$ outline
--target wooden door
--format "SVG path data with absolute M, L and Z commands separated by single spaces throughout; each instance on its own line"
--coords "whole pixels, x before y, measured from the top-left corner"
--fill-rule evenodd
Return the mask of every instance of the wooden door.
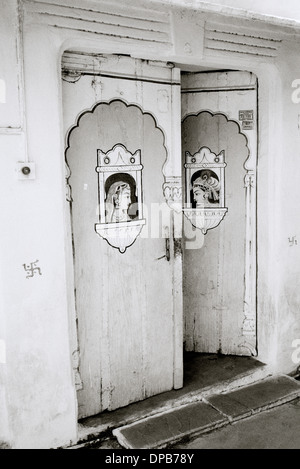
M 79 417 L 89 416 L 107 409 L 112 410 L 170 389 L 174 388 L 174 363 L 173 272 L 174 266 L 172 249 L 168 250 L 171 225 L 171 212 L 165 202 L 162 188 L 164 182 L 163 167 L 168 157 L 171 136 L 170 117 L 171 73 L 169 67 L 159 64 L 153 65 L 126 57 L 99 57 L 95 63 L 95 57 L 81 56 L 69 54 L 64 61 L 63 103 L 66 129 L 73 122 L 73 126 L 67 133 L 66 159 L 69 169 L 68 182 L 71 194 L 71 214 L 74 260 L 74 279 L 79 357 L 77 373 L 82 384 L 78 391 Z M 95 225 L 99 220 L 99 194 L 98 175 L 96 170 L 99 152 L 106 153 L 113 149 L 117 144 L 133 155 L 140 149 L 142 169 L 140 195 L 143 199 L 143 217 L 145 224 L 134 242 L 124 252 L 120 252 L 95 232 Z
M 243 355 L 256 355 L 256 193 L 257 113 L 256 77 L 247 72 L 186 73 L 182 78 L 182 147 L 183 159 L 186 151 L 193 155 L 203 147 L 207 147 L 217 155 L 224 150 L 226 163 L 225 174 L 225 205 L 228 209 L 226 216 L 217 227 L 208 231 L 201 249 L 186 249 L 184 255 L 184 300 L 185 322 L 185 347 L 189 351 Z

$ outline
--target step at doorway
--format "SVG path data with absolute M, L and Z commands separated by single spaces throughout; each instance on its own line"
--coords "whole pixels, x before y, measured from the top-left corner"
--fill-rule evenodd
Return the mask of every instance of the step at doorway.
M 204 354 L 192 352 L 184 352 L 184 387 L 178 390 L 173 390 L 159 394 L 142 401 L 134 403 L 122 408 L 112 411 L 106 411 L 94 416 L 89 417 L 79 420 L 79 437 L 78 442 L 84 443 L 92 439 L 99 438 L 104 435 L 108 435 L 115 428 L 132 423 L 144 418 L 190 402 L 197 402 L 203 398 L 215 393 L 228 391 L 244 385 L 248 385 L 266 377 L 269 373 L 266 365 L 252 357 L 223 355 L 217 354 Z

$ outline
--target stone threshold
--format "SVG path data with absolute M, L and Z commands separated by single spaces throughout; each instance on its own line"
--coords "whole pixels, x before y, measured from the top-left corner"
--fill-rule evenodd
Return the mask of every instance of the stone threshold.
M 178 391 L 172 391 L 164 393 L 130 405 L 112 412 L 106 412 L 85 420 L 88 420 L 88 424 L 79 423 L 78 434 L 78 440 L 76 444 L 67 448 L 70 449 L 80 449 L 104 440 L 112 435 L 113 430 L 139 422 L 144 419 L 149 418 L 181 408 L 191 404 L 200 404 L 207 405 L 207 399 L 211 396 L 217 394 L 224 393 L 247 386 L 262 380 L 272 374 L 264 363 L 254 369 L 250 369 L 241 373 L 236 376 L 209 385 L 205 385 L 197 389 L 183 388 L 178 395 Z M 227 423 L 226 419 L 222 419 L 216 424 L 220 426 Z M 207 430 L 211 427 L 208 425 Z
M 116 428 L 112 432 L 122 447 L 126 449 L 161 449 L 172 446 L 182 440 L 210 432 L 233 422 L 270 409 L 291 401 L 300 396 L 300 383 L 291 377 L 284 375 L 278 375 L 266 378 L 256 383 L 227 392 L 211 395 L 199 402 L 187 404 L 169 410 L 153 416 L 148 417 L 134 423 Z

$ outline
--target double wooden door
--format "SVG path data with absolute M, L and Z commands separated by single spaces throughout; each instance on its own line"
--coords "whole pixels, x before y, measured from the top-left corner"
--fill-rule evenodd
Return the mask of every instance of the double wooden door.
M 116 56 L 90 56 L 69 53 L 65 55 L 63 62 L 63 105 L 66 140 L 66 156 L 70 222 L 67 229 L 73 246 L 70 257 L 69 279 L 74 275 L 74 282 L 70 286 L 70 304 L 73 297 L 73 323 L 72 346 L 78 392 L 79 418 L 114 409 L 182 385 L 182 359 L 183 341 L 187 351 L 244 355 L 256 355 L 256 179 L 257 137 L 256 78 L 248 72 L 182 73 L 181 88 L 182 127 L 175 133 L 174 120 L 180 119 L 180 88 L 169 65 Z M 226 164 L 225 175 L 225 204 L 228 210 L 220 225 L 208 231 L 202 243 L 193 245 L 183 236 L 183 270 L 181 270 L 181 250 L 174 251 L 172 212 L 166 202 L 163 189 L 166 179 L 166 165 L 169 180 L 178 179 L 178 171 L 172 175 L 172 168 L 176 168 L 181 139 L 182 145 L 182 182 L 183 204 L 186 198 L 184 157 L 186 153 L 194 154 L 204 147 L 217 154 L 224 150 Z M 140 155 L 140 187 L 133 190 L 141 203 L 144 223 L 138 236 L 125 250 L 118 250 L 94 229 L 101 220 L 103 205 L 99 182 L 99 155 L 109 155 L 114 148 L 121 148 L 128 156 Z M 190 221 L 184 220 L 185 233 L 191 233 Z M 181 334 L 183 319 L 185 324 L 184 338 Z M 183 290 L 183 309 L 179 299 Z

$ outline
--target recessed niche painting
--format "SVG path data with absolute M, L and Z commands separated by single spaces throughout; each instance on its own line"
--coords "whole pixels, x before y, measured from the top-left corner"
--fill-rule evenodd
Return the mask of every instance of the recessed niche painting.
M 123 144 L 116 144 L 112 149 L 105 153 L 100 149 L 98 150 L 97 159 L 98 164 L 96 168 L 98 176 L 99 210 L 99 222 L 95 226 L 95 231 L 113 247 L 124 253 L 128 247 L 132 245 L 141 231 L 145 221 L 142 217 L 142 176 L 141 151 L 137 149 L 135 153 L 129 152 Z
M 192 208 L 210 207 L 214 207 L 219 206 L 220 202 L 220 192 L 221 186 L 219 178 L 215 172 L 209 169 L 204 169 L 195 172 L 191 179 L 191 185 L 192 187 L 190 197 L 192 201 Z
M 136 193 L 136 183 L 134 178 L 128 174 L 124 173 L 116 173 L 108 177 L 105 184 L 105 223 L 117 223 L 130 221 L 136 219 L 138 216 L 138 199 Z
M 190 221 L 194 227 L 199 228 L 205 235 L 208 230 L 217 227 L 224 217 L 227 211 L 225 204 L 225 152 L 221 151 L 218 155 L 212 152 L 206 147 L 202 147 L 198 152 L 192 155 L 187 151 L 185 155 L 186 195 L 186 205 L 183 210 L 185 215 Z

